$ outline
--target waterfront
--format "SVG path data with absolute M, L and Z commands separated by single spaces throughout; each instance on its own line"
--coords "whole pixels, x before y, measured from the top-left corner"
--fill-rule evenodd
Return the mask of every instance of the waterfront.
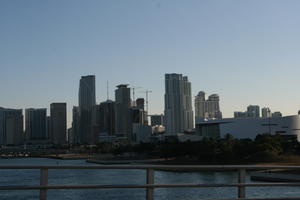
M 145 177 L 145 171 L 141 170 L 49 170 L 49 184 L 139 184 L 143 184 L 146 182 Z M 48 193 L 48 199 L 52 200 L 69 199 L 79 200 L 96 199 L 106 200 L 111 199 L 132 199 L 134 200 L 145 199 L 145 189 L 107 189 L 103 190 L 50 190 Z M 233 172 L 197 172 L 189 173 L 169 172 L 155 171 L 155 182 L 167 184 L 182 183 L 236 183 L 237 179 L 237 175 Z M 182 188 L 178 189 L 155 189 L 155 199 L 160 200 L 175 199 L 188 199 L 215 198 L 231 198 L 236 197 L 237 188 Z M 0 170 L 0 185 L 39 185 L 39 170 Z M 22 159 L 0 159 L 0 165 L 6 165 L 8 164 L 13 165 L 92 165 L 82 160 L 61 160 L 38 158 L 26 158 Z M 269 187 L 265 188 L 247 188 L 248 197 L 272 197 L 295 196 L 300 196 L 300 189 L 296 188 L 278 187 L 275 189 Z M 39 191 L 0 191 L 0 199 L 16 200 L 31 199 L 38 199 Z M 250 181 L 248 176 L 248 181 Z

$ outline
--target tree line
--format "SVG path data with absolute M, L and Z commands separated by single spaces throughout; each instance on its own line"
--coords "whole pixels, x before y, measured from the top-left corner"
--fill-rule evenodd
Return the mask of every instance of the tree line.
M 265 162 L 278 161 L 279 158 L 292 155 L 300 155 L 300 145 L 298 141 L 294 139 L 288 139 L 284 138 L 280 135 L 260 134 L 254 139 L 237 139 L 230 135 L 227 135 L 223 138 L 214 139 L 212 138 L 204 138 L 203 140 L 195 142 L 190 141 L 184 142 L 180 142 L 177 140 L 167 141 L 155 143 L 145 143 L 133 145 L 129 144 L 115 146 L 103 143 L 98 145 L 98 152 L 107 153 L 112 153 L 117 156 L 129 152 L 138 155 L 143 155 L 146 157 L 165 158 L 166 160 L 171 158 L 178 161 L 189 162 L 212 164 L 235 164 L 259 162 Z

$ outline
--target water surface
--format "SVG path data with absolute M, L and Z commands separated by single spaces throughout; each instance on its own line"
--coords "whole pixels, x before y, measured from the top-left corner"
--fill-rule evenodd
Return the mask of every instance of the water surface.
M 49 184 L 146 184 L 145 170 L 120 170 L 98 169 L 96 170 L 49 170 Z M 48 199 L 51 200 L 127 200 L 140 200 L 145 199 L 146 194 L 145 189 L 96 189 L 91 190 L 52 190 L 48 191 Z M 155 183 L 168 184 L 191 183 L 237 183 L 237 174 L 233 172 L 184 172 L 186 173 L 175 172 L 155 171 Z M 154 195 L 156 200 L 198 200 L 202 198 L 233 198 L 237 196 L 237 188 L 174 188 L 172 189 L 155 189 Z M 0 185 L 39 185 L 39 170 L 0 170 Z M 8 164 L 13 165 L 93 165 L 81 160 L 60 160 L 40 158 L 25 158 L 23 159 L 0 159 L 0 165 Z M 300 196 L 300 187 L 295 187 L 291 188 L 285 187 L 265 187 L 263 188 L 247 188 L 247 197 L 275 197 Z M 38 199 L 39 191 L 0 191 L 0 199 L 13 200 L 33 200 Z M 246 181 L 251 182 L 248 176 Z

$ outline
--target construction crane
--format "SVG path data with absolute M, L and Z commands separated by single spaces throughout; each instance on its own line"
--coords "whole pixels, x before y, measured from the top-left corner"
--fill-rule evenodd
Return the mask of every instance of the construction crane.
M 141 89 L 142 87 L 133 86 L 131 87 L 132 89 L 132 93 L 133 99 L 132 99 L 135 105 L 135 92 L 137 89 Z
M 149 104 L 148 106 L 149 102 L 148 101 L 149 93 L 152 93 L 152 91 L 148 90 L 144 91 L 139 92 L 141 93 L 145 93 L 146 95 L 146 110 L 147 114 L 149 114 L 148 112 L 149 110 L 149 106 L 148 108 Z

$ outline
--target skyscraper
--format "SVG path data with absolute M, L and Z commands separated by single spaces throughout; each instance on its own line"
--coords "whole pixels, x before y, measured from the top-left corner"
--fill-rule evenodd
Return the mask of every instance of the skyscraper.
M 26 133 L 27 140 L 33 141 L 36 140 L 45 140 L 49 137 L 47 137 L 46 124 L 46 112 L 47 112 L 46 108 L 36 109 L 30 108 L 25 110 L 26 131 Z
M 260 116 L 260 107 L 257 105 L 249 105 L 247 108 L 247 112 L 249 117 L 259 118 Z
M 96 105 L 94 110 L 93 111 L 93 129 L 95 133 L 95 135 L 99 135 L 99 132 L 102 136 L 102 134 L 110 136 L 115 135 L 115 102 L 110 100 L 108 100 L 106 101 L 99 104 L 101 105 Z
M 107 102 L 102 102 L 100 105 L 100 110 L 102 114 L 103 118 L 101 118 L 101 125 L 100 130 L 102 133 L 105 132 L 110 136 L 115 135 L 115 102 L 110 100 L 105 101 Z
M 85 110 L 92 110 L 93 107 L 96 103 L 95 84 L 95 76 L 93 75 L 89 75 L 87 76 L 82 76 L 80 80 L 79 93 L 79 105 L 80 109 Z
M 145 102 L 144 98 L 138 98 L 136 101 L 136 107 L 140 109 L 145 110 Z
M 52 103 L 50 106 L 50 139 L 52 143 L 57 145 L 66 144 L 66 139 L 67 129 L 66 124 L 67 126 L 67 117 L 66 113 L 67 113 L 66 103 Z
M 202 91 L 201 90 L 195 98 L 195 116 L 196 120 L 200 120 L 202 121 L 206 119 L 221 119 L 222 117 L 222 113 L 220 110 L 219 102 L 220 100 L 219 96 L 217 94 L 213 94 L 208 97 L 208 99 L 206 99 L 205 94 L 206 93 Z
M 141 110 L 141 111 L 143 114 L 143 124 L 148 125 L 148 114 L 146 110 L 145 109 L 145 99 L 143 98 L 138 98 L 136 101 L 136 107 Z
M 91 144 L 95 143 L 95 136 L 93 135 L 92 126 L 92 110 L 93 108 L 96 104 L 95 83 L 95 76 L 93 75 L 90 75 L 86 76 L 82 76 L 80 80 L 79 93 L 79 132 L 77 135 L 79 136 L 78 141 L 81 144 Z
M 257 105 L 250 105 L 247 107 L 247 111 L 244 112 L 240 111 L 235 111 L 234 114 L 234 118 L 260 118 L 260 107 Z
M 204 91 L 200 91 L 196 97 L 195 98 L 195 116 L 196 120 L 205 119 L 207 114 L 206 115 L 207 111 L 206 100 L 206 95 Z
M 191 92 L 191 84 L 186 76 L 182 76 L 182 74 L 165 74 L 165 118 L 166 132 L 169 134 L 175 134 L 184 132 L 186 130 L 193 129 L 193 120 L 194 122 L 193 115 L 192 107 Z
M 23 118 L 22 109 L 10 109 L 0 108 L 0 144 L 5 145 L 17 145 L 22 143 L 24 138 L 23 131 Z
M 262 109 L 262 116 L 263 118 L 267 118 L 272 117 L 272 113 L 270 109 L 271 108 L 265 107 L 263 108 Z
M 71 138 L 67 138 L 69 139 L 69 143 L 74 144 L 80 144 L 80 130 L 79 126 L 80 124 L 79 111 L 79 107 L 77 106 L 73 106 L 72 113 L 72 131 Z
M 122 85 L 118 85 L 116 90 L 115 91 L 115 109 L 116 107 L 115 114 L 115 121 L 116 129 L 115 127 L 116 134 L 126 136 L 130 139 L 131 129 L 131 124 L 129 114 L 130 116 L 130 110 L 129 110 L 131 102 L 130 97 L 130 89 L 127 84 L 120 84 Z
M 0 108 L 0 144 L 5 144 L 5 125 L 4 127 L 5 122 L 5 118 L 4 111 L 5 109 L 1 107 Z

